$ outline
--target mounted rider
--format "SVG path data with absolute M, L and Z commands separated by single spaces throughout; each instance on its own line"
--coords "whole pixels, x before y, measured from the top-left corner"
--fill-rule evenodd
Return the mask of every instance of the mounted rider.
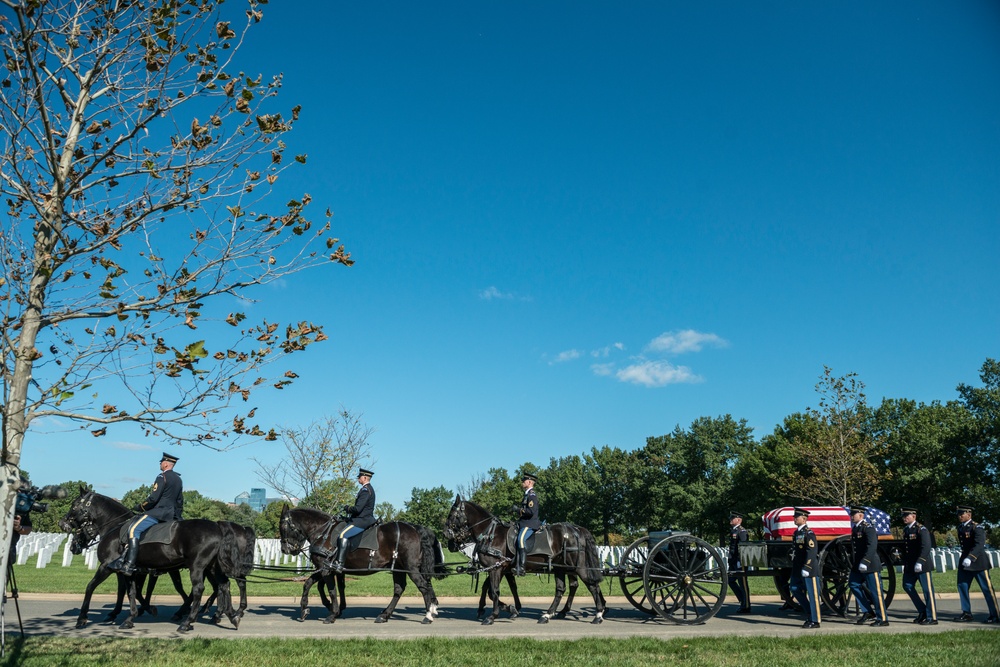
M 140 539 L 143 533 L 156 523 L 181 519 L 183 504 L 183 485 L 180 475 L 173 470 L 174 466 L 179 458 L 164 452 L 160 461 L 160 473 L 154 481 L 148 498 L 133 508 L 138 514 L 130 523 L 127 530 L 128 540 L 125 549 L 119 557 L 107 565 L 108 569 L 129 576 L 134 574 Z
M 522 478 L 522 485 L 524 492 L 520 505 L 513 508 L 517 517 L 518 531 L 516 546 L 515 575 L 520 576 L 525 575 L 526 547 L 526 541 L 533 533 L 541 527 L 540 514 L 540 505 L 534 487 L 537 480 L 536 476 L 526 472 Z
M 341 530 L 337 537 L 337 552 L 331 568 L 336 572 L 344 572 L 344 559 L 348 550 L 348 542 L 350 538 L 361 533 L 367 528 L 376 523 L 376 518 L 374 513 L 376 500 L 375 492 L 369 481 L 374 473 L 364 468 L 359 468 L 358 481 L 361 486 L 359 490 L 354 505 L 344 505 L 343 512 L 349 519 L 346 527 Z

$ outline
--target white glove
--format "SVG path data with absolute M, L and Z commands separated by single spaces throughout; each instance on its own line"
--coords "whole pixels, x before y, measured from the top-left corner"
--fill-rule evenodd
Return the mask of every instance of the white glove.
M 972 563 L 971 559 L 969 558 L 964 558 L 962 561 L 962 566 L 966 568 L 970 567 Z
M 809 571 L 804 569 L 800 571 L 803 578 L 808 578 L 810 575 Z
M 868 567 L 866 564 L 862 563 L 858 565 L 858 570 L 863 573 L 868 571 Z
M 921 563 L 916 563 L 913 568 L 915 573 L 921 573 L 923 568 Z

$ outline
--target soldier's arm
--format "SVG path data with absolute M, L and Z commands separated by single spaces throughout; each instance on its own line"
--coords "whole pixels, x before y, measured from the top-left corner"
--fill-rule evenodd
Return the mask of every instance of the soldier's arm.
M 166 479 L 162 473 L 154 480 L 153 489 L 148 498 L 139 504 L 138 507 L 140 511 L 146 511 L 153 508 L 162 496 L 166 485 Z

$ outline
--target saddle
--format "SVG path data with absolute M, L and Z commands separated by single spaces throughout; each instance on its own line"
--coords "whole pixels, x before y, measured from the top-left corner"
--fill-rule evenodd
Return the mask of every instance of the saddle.
M 552 545 L 550 526 L 543 524 L 542 527 L 535 531 L 525 542 L 525 550 L 526 556 L 537 555 L 542 555 L 550 559 L 554 556 Z M 518 531 L 515 525 L 513 530 L 508 530 L 507 534 L 506 545 L 509 553 L 516 553 L 516 543 Z
M 158 522 L 146 530 L 140 538 L 140 544 L 168 544 L 174 541 L 179 522 L 174 520 L 165 522 Z M 127 521 L 121 528 L 119 532 L 119 539 L 121 544 L 124 545 L 129 541 L 128 531 L 132 521 Z
M 366 549 L 374 551 L 379 548 L 377 527 L 381 524 L 380 520 L 371 526 L 363 530 L 363 532 L 348 539 L 348 547 L 347 551 L 351 552 L 357 549 Z M 345 522 L 338 522 L 333 530 L 333 535 L 338 535 L 349 525 Z

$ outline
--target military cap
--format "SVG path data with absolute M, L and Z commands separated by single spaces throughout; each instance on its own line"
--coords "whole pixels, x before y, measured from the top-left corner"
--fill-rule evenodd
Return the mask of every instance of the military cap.
M 866 509 L 861 506 L 851 506 L 849 511 L 852 516 L 855 514 L 860 513 L 864 515 L 866 513 Z
M 359 468 L 358 477 L 365 476 L 369 477 L 369 478 L 373 476 L 374 474 L 373 472 L 367 469 L 363 468 Z
M 808 517 L 811 513 L 803 508 L 795 507 L 793 509 L 793 517 L 802 516 Z
M 179 457 L 174 456 L 165 452 L 161 456 L 161 462 L 166 461 L 172 463 L 176 463 L 179 459 Z
M 522 477 L 522 481 L 529 480 L 534 481 L 532 482 L 537 482 L 537 476 L 533 474 L 529 473 L 524 473 Z
M 965 512 L 969 512 L 970 514 L 973 512 L 973 508 L 969 507 L 970 506 L 965 506 L 959 505 L 961 506 L 957 506 L 956 510 L 958 514 L 961 514 Z
M 731 511 L 730 514 L 730 519 L 735 518 L 745 519 L 745 515 L 741 513 L 735 511 Z
M 905 516 L 909 514 L 917 514 L 917 510 L 912 508 L 902 508 L 900 511 L 901 515 Z

